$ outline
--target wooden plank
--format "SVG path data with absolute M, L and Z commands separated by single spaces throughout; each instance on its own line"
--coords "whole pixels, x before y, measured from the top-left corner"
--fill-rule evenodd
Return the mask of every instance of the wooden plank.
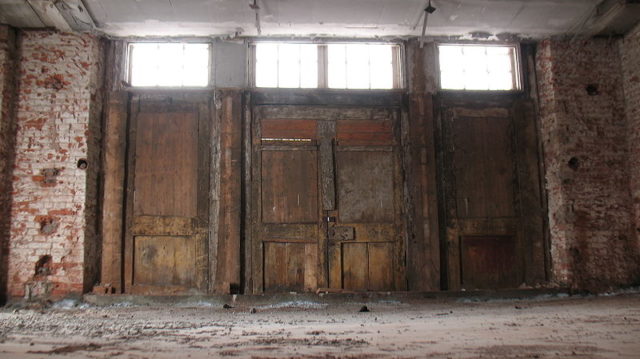
M 106 112 L 103 166 L 104 172 L 104 187 L 102 205 L 102 250 L 101 283 L 108 294 L 121 293 L 123 289 L 122 276 L 122 257 L 123 245 L 122 236 L 124 225 L 123 221 L 124 209 L 125 171 L 126 155 L 128 94 L 121 92 L 110 94 Z
M 368 274 L 368 247 L 367 243 L 342 243 L 342 271 L 343 289 L 352 290 L 367 290 L 369 281 Z
M 262 184 L 262 200 L 261 206 L 263 223 L 317 223 L 318 219 L 317 158 L 317 151 L 264 151 L 262 155 L 262 168 L 261 172 Z
M 264 275 L 265 291 L 269 292 L 288 291 L 303 291 L 305 283 L 305 257 L 306 259 L 305 249 L 306 245 L 302 243 L 288 243 L 266 242 L 264 245 L 264 258 L 265 268 Z
M 190 235 L 194 233 L 195 227 L 195 219 L 192 217 L 177 217 L 173 216 L 169 217 L 147 216 L 135 216 L 131 230 L 134 235 L 139 235 L 143 234 L 148 235 L 167 235 L 171 236 L 182 235 Z
M 217 277 L 215 287 L 215 293 L 224 293 L 239 292 L 241 285 L 241 232 L 241 182 L 237 179 L 241 179 L 242 151 L 242 117 L 243 113 L 242 100 L 242 92 L 226 90 L 219 93 L 222 109 L 218 112 L 220 116 L 220 140 L 221 144 L 220 183 L 220 209 Z
M 321 176 L 320 181 L 321 186 L 322 206 L 323 210 L 334 210 L 336 203 L 335 180 L 334 147 L 333 139 L 334 139 L 336 131 L 335 122 L 331 121 L 318 121 L 318 131 L 320 135 L 320 172 Z
M 381 90 L 383 91 L 367 90 L 351 90 L 347 93 L 324 91 L 297 89 L 293 90 L 283 89 L 261 89 L 252 91 L 252 99 L 254 105 L 304 105 L 327 106 L 331 105 L 346 106 L 379 107 L 377 106 L 400 106 L 402 103 L 402 90 L 395 91 Z
M 307 244 L 303 247 L 305 248 L 304 269 L 304 291 L 315 291 L 318 287 L 318 245 L 316 244 Z
M 518 166 L 518 185 L 520 189 L 520 215 L 522 219 L 521 233 L 523 234 L 524 276 L 527 284 L 538 284 L 547 280 L 546 271 L 546 263 L 547 251 L 545 243 L 545 224 L 543 216 L 544 207 L 541 184 L 540 162 L 535 112 L 532 102 L 517 102 L 513 108 L 516 142 L 518 146 L 516 155 Z
M 138 120 L 135 178 L 134 211 L 135 215 L 153 215 L 193 217 L 197 216 L 198 147 L 198 131 L 197 112 L 191 112 L 185 113 L 178 112 L 174 113 L 140 113 Z
M 455 150 L 453 157 L 454 175 L 456 179 L 456 199 L 457 217 L 462 218 L 510 217 L 515 215 L 514 199 L 515 187 L 515 165 L 513 153 L 511 123 L 510 119 L 486 118 L 454 118 L 452 128 L 453 143 Z
M 374 291 L 388 291 L 395 290 L 394 283 L 394 272 L 393 259 L 395 255 L 394 250 L 394 244 L 391 242 L 381 243 L 368 243 L 368 268 L 369 272 L 368 275 L 369 281 L 367 289 Z
M 261 115 L 263 119 L 274 119 L 307 120 L 311 119 L 337 121 L 351 120 L 386 121 L 392 116 L 393 109 L 381 107 L 356 107 L 324 106 L 323 107 L 311 106 L 278 105 L 279 106 L 261 106 Z
M 133 284 L 151 285 L 160 286 L 177 285 L 187 287 L 196 287 L 196 239 L 188 237 L 158 236 L 136 236 L 134 239 L 134 249 L 135 253 L 134 274 Z
M 384 152 L 336 152 L 337 172 L 338 202 L 340 206 L 340 212 L 339 216 L 342 223 L 371 223 L 382 222 L 391 223 L 395 222 L 394 205 L 394 162 L 392 153 Z
M 462 286 L 466 289 L 485 289 L 516 288 L 521 282 L 520 273 L 516 250 L 516 238 L 512 236 L 464 236 L 461 240 Z
M 327 268 L 329 278 L 328 282 L 328 288 L 336 288 L 343 289 L 343 278 L 342 274 L 343 270 L 342 253 L 342 243 L 336 243 L 332 244 L 330 242 L 327 246 L 328 255 L 327 256 L 328 270 Z
M 352 120 L 338 121 L 337 126 L 337 140 L 339 145 L 392 145 L 394 142 L 394 135 L 391 121 L 387 119 L 383 121 L 359 120 Z
M 261 124 L 262 127 L 261 132 L 263 138 L 271 138 L 275 139 L 279 138 L 292 139 L 317 139 L 317 120 L 302 120 L 280 119 L 264 119 Z
M 216 290 L 216 286 L 218 275 L 220 224 L 221 219 L 220 214 L 221 180 L 221 173 L 220 169 L 221 161 L 220 124 L 220 115 L 221 107 L 218 107 L 219 102 L 215 97 L 207 102 L 211 111 L 209 116 L 210 128 L 210 144 L 211 148 L 210 174 L 209 199 L 209 228 L 208 255 L 209 262 L 208 265 L 209 274 L 208 281 L 208 293 L 214 293 Z
M 296 239 L 304 241 L 317 241 L 318 237 L 318 224 L 291 224 L 287 223 L 283 224 L 274 224 L 266 223 L 262 228 L 263 240 L 282 239 Z

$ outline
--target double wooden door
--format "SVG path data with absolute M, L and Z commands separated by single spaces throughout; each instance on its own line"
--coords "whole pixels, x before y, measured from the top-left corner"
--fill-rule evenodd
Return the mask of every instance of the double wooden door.
M 308 291 L 320 288 L 330 288 L 360 291 L 379 291 L 402 290 L 406 288 L 404 270 L 404 228 L 401 214 L 402 186 L 398 132 L 397 109 L 338 108 L 295 106 L 255 106 L 253 112 L 252 199 L 252 274 L 254 292 L 271 291 Z
M 208 230 L 209 202 L 210 100 L 208 95 L 180 95 L 176 96 L 134 96 L 131 102 L 129 123 L 126 233 L 125 238 L 124 283 L 126 293 L 147 294 L 170 294 L 203 293 L 208 290 Z

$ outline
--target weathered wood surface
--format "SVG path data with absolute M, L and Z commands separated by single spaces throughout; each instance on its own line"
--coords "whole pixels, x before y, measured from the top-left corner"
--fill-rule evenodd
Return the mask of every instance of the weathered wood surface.
M 102 204 L 102 247 L 101 288 L 97 289 L 99 293 L 108 294 L 119 294 L 123 291 L 122 274 L 122 256 L 124 205 L 125 177 L 125 168 L 126 156 L 128 95 L 124 93 L 112 93 L 109 97 L 109 102 L 106 110 L 103 166 L 104 176 L 104 186 Z
M 208 255 L 209 183 L 209 136 L 210 117 L 208 96 L 199 95 L 174 97 L 144 95 L 135 97 L 131 106 L 129 124 L 129 159 L 127 192 L 127 229 L 125 239 L 125 292 L 143 294 L 172 294 L 200 292 L 205 293 L 208 289 Z
M 242 262 L 241 243 L 241 224 L 242 204 L 241 200 L 242 192 L 241 186 L 242 170 L 242 119 L 244 111 L 243 102 L 243 92 L 226 90 L 217 94 L 221 107 L 217 114 L 217 119 L 220 123 L 220 207 L 218 229 L 217 274 L 213 288 L 216 293 L 236 293 L 240 291 L 241 285 L 241 268 Z
M 484 102 L 471 98 L 465 101 L 459 97 L 446 97 L 442 99 L 439 134 L 442 153 L 440 184 L 443 190 L 442 204 L 444 219 L 444 239 L 448 289 L 455 290 L 463 288 L 476 289 L 514 288 L 523 283 L 533 284 L 542 280 L 544 276 L 544 240 L 537 149 L 533 108 L 523 106 L 517 96 L 491 96 Z
M 403 191 L 399 149 L 399 121 L 395 111 L 385 108 L 287 106 L 253 106 L 252 198 L 258 199 L 259 207 L 252 210 L 252 237 L 253 289 L 256 293 L 287 288 L 294 290 L 312 290 L 326 286 L 362 290 L 393 290 L 406 288 L 404 268 L 404 226 L 401 215 Z M 287 252 L 288 247 L 305 246 L 305 256 L 301 261 L 290 256 L 301 256 L 301 251 Z M 329 236 L 333 229 L 343 229 L 342 235 Z M 292 276 L 287 273 L 302 271 L 302 275 Z M 281 139 L 277 144 L 264 139 Z M 337 219 L 325 223 L 324 217 Z M 284 256 L 279 263 L 274 256 Z M 295 140 L 301 138 L 311 140 L 306 142 Z

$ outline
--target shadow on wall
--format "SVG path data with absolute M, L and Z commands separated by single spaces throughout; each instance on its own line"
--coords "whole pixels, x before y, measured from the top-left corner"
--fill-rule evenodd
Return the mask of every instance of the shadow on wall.
M 0 115 L 0 305 L 5 305 L 7 298 L 8 268 L 9 248 L 12 190 L 11 175 L 15 160 L 15 141 L 17 129 L 15 123 L 16 74 L 15 68 L 17 53 L 15 34 L 8 26 L 0 26 Z

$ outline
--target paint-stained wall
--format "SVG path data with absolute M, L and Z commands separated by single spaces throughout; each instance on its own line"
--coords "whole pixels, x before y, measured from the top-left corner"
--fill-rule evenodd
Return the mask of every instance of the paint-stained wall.
M 547 40 L 540 43 L 537 58 L 537 68 L 540 99 L 541 132 L 545 157 L 546 185 L 548 193 L 551 254 L 553 280 L 559 284 L 585 289 L 600 290 L 612 286 L 633 284 L 638 275 L 637 244 L 632 226 L 628 155 L 628 135 L 623 88 L 623 74 L 621 70 L 618 40 L 612 39 L 571 40 Z
M 14 297 L 80 293 L 92 286 L 97 270 L 95 221 L 98 195 L 97 177 L 99 164 L 100 114 L 101 43 L 98 38 L 88 35 L 69 34 L 47 31 L 25 31 L 20 33 L 18 77 L 16 160 L 13 176 L 13 204 L 8 266 L 8 294 Z

